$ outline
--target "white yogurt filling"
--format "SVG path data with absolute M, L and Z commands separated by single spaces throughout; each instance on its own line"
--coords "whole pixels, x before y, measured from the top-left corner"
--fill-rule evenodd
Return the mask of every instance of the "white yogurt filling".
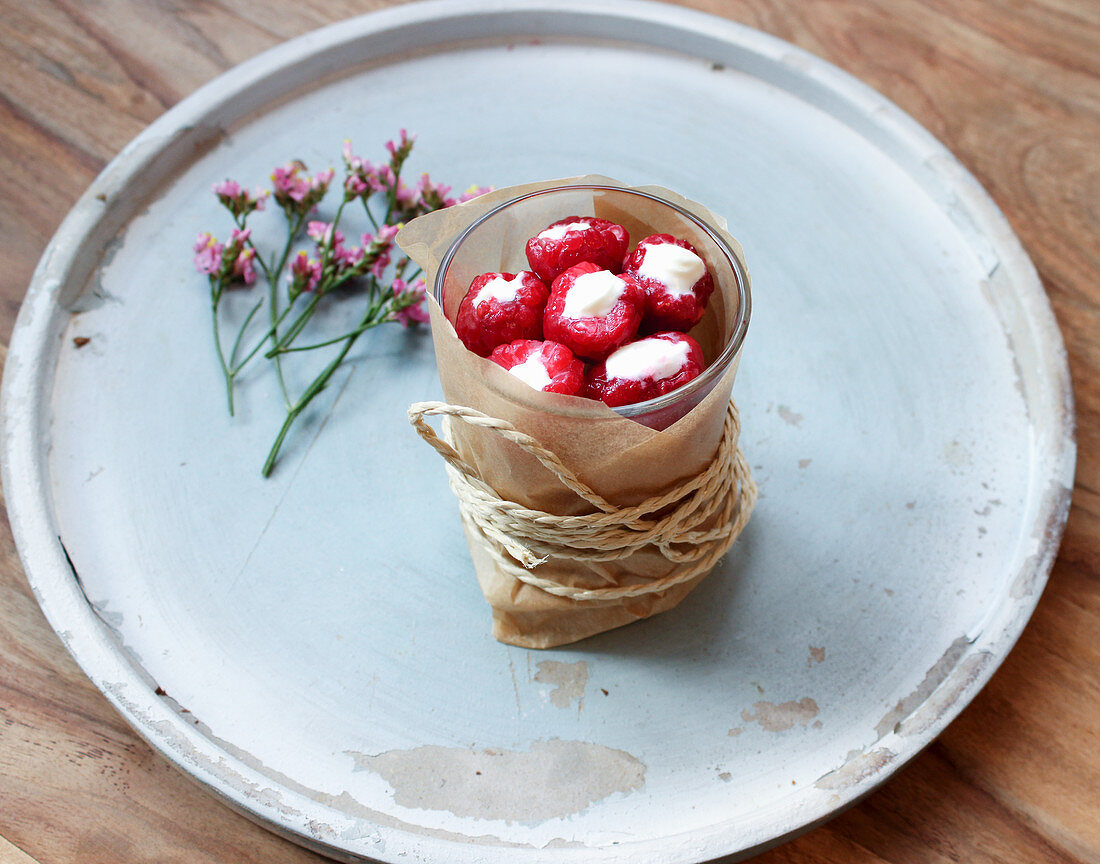
M 498 275 L 486 283 L 479 291 L 472 301 L 475 309 L 491 298 L 501 302 L 506 302 L 515 300 L 522 282 L 521 274 L 517 274 L 509 280 L 502 275 Z
M 616 350 L 606 359 L 605 366 L 608 378 L 639 381 L 647 379 L 662 380 L 671 377 L 680 371 L 686 363 L 689 352 L 688 342 L 678 341 L 674 342 L 658 338 L 649 338 L 630 343 Z
M 602 270 L 583 274 L 577 278 L 567 292 L 562 315 L 566 318 L 600 317 L 609 314 L 627 287 L 626 283 L 620 278 L 609 271 Z
M 541 348 L 531 354 L 526 361 L 510 368 L 508 372 L 536 390 L 542 390 L 551 382 L 551 378 L 542 362 Z
M 645 254 L 637 272 L 642 278 L 654 279 L 667 286 L 667 292 L 674 297 L 680 297 L 690 293 L 693 285 L 705 274 L 706 268 L 702 259 L 693 252 L 671 243 L 661 243 L 652 245 L 645 245 Z
M 589 228 L 591 224 L 587 221 L 575 221 L 551 226 L 538 234 L 536 238 L 547 240 L 561 240 L 570 232 L 582 230 Z

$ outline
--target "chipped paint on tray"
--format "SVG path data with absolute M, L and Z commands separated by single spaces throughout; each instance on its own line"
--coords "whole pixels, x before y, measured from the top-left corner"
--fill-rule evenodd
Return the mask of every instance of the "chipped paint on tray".
M 533 678 L 537 682 L 554 686 L 548 695 L 552 704 L 560 708 L 569 708 L 575 700 L 579 711 L 582 707 L 589 675 L 587 662 L 583 661 L 572 663 L 548 660 L 537 663 L 539 670 Z
M 805 726 L 818 715 L 819 708 L 815 700 L 808 696 L 801 699 L 777 704 L 765 701 L 756 702 L 751 713 L 747 708 L 741 712 L 742 719 L 747 722 L 757 722 L 765 731 L 778 732 L 788 730 L 797 724 Z
M 887 748 L 879 748 L 865 753 L 861 753 L 846 761 L 841 767 L 822 776 L 813 784 L 817 788 L 827 790 L 835 790 L 847 788 L 859 784 L 880 771 L 896 757 L 896 753 Z
M 891 732 L 914 711 L 921 706 L 954 669 L 970 644 L 970 640 L 965 636 L 960 636 L 954 640 L 945 652 L 927 672 L 919 685 L 910 693 L 898 701 L 880 720 L 874 727 L 878 740 Z
M 786 405 L 779 405 L 777 409 L 777 413 L 784 422 L 788 424 L 796 427 L 800 426 L 804 418 L 802 414 L 795 412 Z
M 382 777 L 392 789 L 395 803 L 406 808 L 447 811 L 461 817 L 512 822 L 535 822 L 572 815 L 614 794 L 635 792 L 643 787 L 646 765 L 627 752 L 594 743 L 553 739 L 533 742 L 528 752 L 499 749 L 468 749 L 426 745 L 407 750 L 393 750 L 374 755 L 350 752 L 358 769 L 371 771 Z
M 963 659 L 943 683 L 922 705 L 896 727 L 897 733 L 902 736 L 910 736 L 923 733 L 936 724 L 951 707 L 956 704 L 962 693 L 968 689 L 982 676 L 993 659 L 993 655 L 987 651 L 980 651 Z

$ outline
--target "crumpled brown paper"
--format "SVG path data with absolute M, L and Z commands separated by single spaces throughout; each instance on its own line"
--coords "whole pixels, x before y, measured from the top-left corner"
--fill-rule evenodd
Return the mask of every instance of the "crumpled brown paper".
M 702 471 L 713 459 L 721 434 L 740 355 L 735 358 L 700 403 L 662 432 L 623 417 L 598 401 L 535 391 L 492 362 L 465 349 L 452 327 L 459 303 L 474 276 L 489 271 L 515 272 L 528 268 L 524 251 L 525 240 L 558 218 L 591 215 L 622 223 L 630 233 L 631 247 L 648 234 L 667 232 L 691 241 L 702 254 L 715 277 L 716 288 L 703 321 L 692 332 L 710 363 L 730 340 L 741 312 L 730 266 L 709 256 L 699 229 L 689 230 L 683 217 L 644 199 L 628 213 L 589 192 L 579 194 L 566 213 L 555 206 L 522 225 L 504 218 L 473 256 L 477 272 L 448 272 L 441 307 L 430 295 L 428 300 L 437 365 L 446 400 L 507 421 L 554 452 L 585 484 L 618 506 L 634 505 Z M 471 531 L 467 523 L 466 533 L 479 584 L 492 609 L 495 639 L 528 648 L 545 648 L 569 643 L 673 608 L 704 576 L 662 591 L 619 600 L 578 600 L 555 596 L 499 571 L 485 548 L 486 538 Z M 496 436 L 459 423 L 451 428 L 455 448 L 502 498 L 558 515 L 589 513 L 593 509 L 531 456 Z M 433 285 L 443 258 L 455 239 L 473 222 L 499 204 L 531 191 L 552 187 L 591 184 L 632 188 L 605 177 L 591 175 L 499 189 L 464 204 L 420 217 L 403 228 L 395 241 L 423 269 L 428 286 Z M 537 566 L 535 573 L 560 583 L 588 588 L 636 584 L 667 576 L 675 566 L 654 550 L 643 550 L 619 561 L 589 564 L 555 557 Z M 633 187 L 676 203 L 700 217 L 728 242 L 748 279 L 741 246 L 725 231 L 725 222 L 698 204 L 659 187 Z

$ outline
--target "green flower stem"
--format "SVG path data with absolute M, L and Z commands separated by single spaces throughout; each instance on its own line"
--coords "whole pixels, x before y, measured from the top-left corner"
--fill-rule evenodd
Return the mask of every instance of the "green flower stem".
M 330 346 L 350 337 L 360 335 L 367 330 L 386 320 L 389 313 L 388 309 L 385 317 L 379 315 L 389 298 L 377 297 L 380 293 L 374 280 L 372 277 L 370 293 L 375 298 L 370 304 L 359 325 L 344 334 L 324 341 L 303 346 L 294 346 L 289 344 L 272 348 L 270 352 L 286 353 L 307 351 Z M 339 281 L 347 281 L 346 278 Z
M 213 328 L 213 332 L 217 353 L 225 381 L 227 395 L 228 409 L 230 416 L 234 416 L 234 409 L 233 386 L 236 372 L 232 371 L 226 361 L 221 340 L 218 311 L 224 286 L 214 277 L 210 277 Z
M 246 317 L 238 332 L 230 353 L 229 360 L 229 365 L 232 367 L 234 376 L 240 370 L 247 361 L 248 357 L 238 365 L 234 365 L 236 361 L 236 357 L 244 334 L 248 325 L 256 313 L 264 303 L 264 299 L 262 297 L 252 308 Z
M 314 294 L 305 308 L 292 323 L 289 330 L 280 337 L 277 326 L 273 324 L 272 338 L 274 343 L 271 349 L 264 354 L 265 358 L 275 360 L 277 368 L 281 368 L 281 356 L 309 322 L 321 297 L 345 282 L 350 276 L 338 279 L 326 285 L 323 275 L 328 268 L 335 243 L 335 236 L 346 201 L 341 201 L 331 225 L 331 235 L 322 250 L 320 265 L 322 279 L 315 288 Z M 303 217 L 299 217 L 294 233 L 296 234 Z M 286 253 L 280 266 L 280 270 L 285 263 Z M 288 410 L 291 406 L 288 398 L 287 403 Z
M 281 324 L 288 314 L 292 311 L 293 307 L 289 306 L 279 314 L 276 324 L 268 328 L 257 341 L 254 346 L 234 368 L 234 374 L 238 374 L 240 371 L 273 335 L 278 324 Z
M 303 346 L 292 346 L 281 349 L 280 353 L 301 352 L 308 351 L 337 344 L 343 340 L 352 337 L 357 337 L 367 330 L 372 328 L 385 321 L 384 320 L 375 320 L 359 326 L 352 330 L 331 339 L 321 342 Z
M 301 332 L 309 322 L 321 297 L 355 278 L 360 278 L 363 274 L 356 270 L 348 272 L 323 287 L 319 284 L 306 307 L 294 320 L 289 328 L 264 356 L 269 359 L 286 352 L 293 341 Z
M 370 195 L 369 194 L 360 198 L 367 216 L 373 227 L 376 235 L 380 231 L 380 227 L 369 206 L 369 199 Z
M 261 472 L 265 478 L 270 476 L 282 446 L 291 427 L 299 415 L 307 406 L 311 400 L 323 390 L 358 338 L 368 328 L 358 329 L 345 338 L 344 345 L 336 356 L 314 380 L 294 404 L 288 409 L 287 416 L 266 459 Z M 367 323 L 365 319 L 360 325 Z
M 269 292 L 269 313 L 271 328 L 271 338 L 277 343 L 279 339 L 278 327 L 281 320 L 278 305 L 278 282 L 285 267 L 293 242 L 300 230 L 306 214 L 302 213 L 297 216 L 289 233 L 277 265 L 273 268 L 274 278 L 268 278 Z M 282 368 L 281 357 L 275 356 L 274 361 L 278 382 L 286 405 L 289 409 L 291 403 Z
M 300 333 L 308 323 L 314 312 L 322 296 L 321 291 L 315 291 L 306 306 L 281 337 L 276 336 L 274 345 L 263 355 L 268 359 L 277 358 L 285 349 Z

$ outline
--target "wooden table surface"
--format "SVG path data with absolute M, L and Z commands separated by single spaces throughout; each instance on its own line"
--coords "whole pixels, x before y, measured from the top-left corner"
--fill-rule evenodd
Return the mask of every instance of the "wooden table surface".
M 760 864 L 870 862 L 1100 862 L 1100 1 L 1086 0 L 689 0 L 682 5 L 728 17 L 784 38 L 840 66 L 892 99 L 944 142 L 979 179 L 1004 211 L 1038 268 L 1065 336 L 1077 397 L 1079 452 L 1075 495 L 1060 555 L 1034 617 L 1011 655 L 979 696 L 939 738 L 881 789 L 831 822 L 756 859 Z M 324 24 L 389 4 L 354 0 L 0 0 L 0 220 L 4 265 L 0 272 L 0 361 L 36 261 L 66 212 L 107 161 L 159 114 L 217 74 L 274 44 Z M 5 516 L 0 533 L 0 863 L 301 862 L 322 860 L 235 814 L 184 777 L 138 738 L 78 669 L 44 619 L 28 587 Z

